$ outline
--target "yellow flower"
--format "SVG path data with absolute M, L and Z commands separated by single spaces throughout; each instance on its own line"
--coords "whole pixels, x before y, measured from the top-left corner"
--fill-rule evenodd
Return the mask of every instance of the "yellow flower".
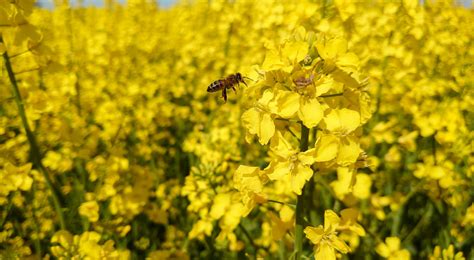
M 213 228 L 213 224 L 211 219 L 201 219 L 194 223 L 194 224 L 191 230 L 187 236 L 191 239 L 196 238 L 200 239 L 204 239 L 204 236 L 210 236 L 212 232 Z
M 270 218 L 272 225 L 272 234 L 273 240 L 278 241 L 284 237 L 287 232 L 293 229 L 294 225 L 294 210 L 289 207 L 285 205 L 281 208 L 279 212 L 279 216 L 278 216 L 272 212 L 269 212 L 268 214 Z
M 461 224 L 463 226 L 474 226 L 474 203 L 472 203 L 471 206 L 466 209 L 466 212 Z
M 253 208 L 258 204 L 266 201 L 266 197 L 263 191 L 263 186 L 267 180 L 258 167 L 253 167 L 242 165 L 240 165 L 237 169 L 234 174 L 234 186 L 240 193 L 245 209 L 243 216 L 248 215 Z
M 335 159 L 339 165 L 344 166 L 355 163 L 361 151 L 360 145 L 352 134 L 360 125 L 360 117 L 358 112 L 350 109 L 342 108 L 344 109 L 333 110 L 327 115 L 325 116 L 324 120 L 328 133 L 322 133 L 316 143 L 315 151 L 316 155 L 315 162 L 326 162 Z
M 323 117 L 323 115 L 324 109 L 316 98 L 301 96 L 300 100 L 299 101 L 299 106 L 298 115 L 301 120 L 306 127 L 311 128 L 317 126 Z
M 371 193 L 372 180 L 369 175 L 362 173 L 360 173 L 356 175 L 356 181 L 353 187 L 353 194 L 356 198 L 361 199 L 367 199 L 370 197 Z
M 98 244 L 101 239 L 101 235 L 95 232 L 85 232 L 80 235 L 71 235 L 68 231 L 60 230 L 54 234 L 51 240 L 52 245 L 51 250 L 52 254 L 59 259 L 71 259 L 71 257 L 81 259 L 116 259 L 120 256 L 119 252 L 114 249 L 114 243 L 111 239 L 102 244 Z
M 314 162 L 314 149 L 310 149 L 304 152 L 299 152 L 292 148 L 291 144 L 282 136 L 281 132 L 277 131 L 277 133 L 272 140 L 271 145 L 271 150 L 275 153 L 276 157 L 265 170 L 267 175 L 270 180 L 283 180 L 289 173 L 292 191 L 299 195 L 300 195 L 304 184 L 313 176 L 313 171 L 310 167 Z
M 347 52 L 347 41 L 343 39 L 339 38 L 335 38 L 324 41 L 318 42 L 316 45 L 318 52 L 321 57 L 325 62 L 326 70 L 330 71 L 334 70 L 336 66 L 348 73 L 356 73 L 359 67 L 359 61 L 358 56 L 351 52 Z
M 33 179 L 34 178 L 30 177 L 32 164 L 28 163 L 22 166 L 17 167 L 7 162 L 5 164 L 3 169 L 0 169 L 0 205 L 4 204 L 7 200 L 8 195 L 13 192 L 18 190 L 25 191 L 30 190 L 33 183 Z
M 357 219 L 359 215 L 359 211 L 355 208 L 348 208 L 341 211 L 341 221 L 337 229 L 340 230 L 349 230 L 353 232 L 359 236 L 365 236 L 365 231 L 363 227 L 359 224 L 357 223 Z
M 464 257 L 462 252 L 459 252 L 455 253 L 454 247 L 451 243 L 451 245 L 449 245 L 447 249 L 442 249 L 441 251 L 441 247 L 438 244 L 435 248 L 432 255 L 429 258 L 429 260 L 465 260 L 465 257 Z
M 271 114 L 270 110 L 268 106 L 271 99 L 273 99 L 273 92 L 269 91 L 265 91 L 263 95 L 258 101 L 255 106 L 246 111 L 242 115 L 242 121 L 243 125 L 247 128 L 249 133 L 253 135 L 257 135 L 259 139 L 259 142 L 263 145 L 267 144 L 270 139 L 271 139 L 275 132 L 275 126 Z
M 326 210 L 324 216 L 324 227 L 321 225 L 317 227 L 311 227 L 309 226 L 304 229 L 306 236 L 314 245 L 315 259 L 324 259 L 331 260 L 336 259 L 336 255 L 335 250 L 336 250 L 344 254 L 350 253 L 350 248 L 342 239 L 338 237 L 336 230 L 340 222 L 340 218 L 336 213 L 331 210 Z
M 98 221 L 99 217 L 99 206 L 97 202 L 98 201 L 89 201 L 81 204 L 79 208 L 79 214 L 89 219 L 90 222 L 94 222 Z
M 331 182 L 330 186 L 331 186 L 339 199 L 343 199 L 345 195 L 351 192 L 356 180 L 355 177 L 355 169 L 350 168 L 346 167 L 338 167 L 337 169 L 337 173 L 338 179 L 335 181 Z
M 375 249 L 378 254 L 383 257 L 390 260 L 396 260 L 400 259 L 405 260 L 409 260 L 410 258 L 410 254 L 408 250 L 404 249 L 400 249 L 400 239 L 397 237 L 388 237 L 385 239 L 385 243 L 381 243 L 377 245 L 376 249 Z
M 294 64 L 302 60 L 306 57 L 309 47 L 308 43 L 300 41 L 294 42 L 288 42 L 282 46 L 281 51 L 273 48 L 268 51 L 262 66 L 262 69 L 268 71 L 277 70 L 281 70 L 285 72 L 289 73 L 293 70 Z

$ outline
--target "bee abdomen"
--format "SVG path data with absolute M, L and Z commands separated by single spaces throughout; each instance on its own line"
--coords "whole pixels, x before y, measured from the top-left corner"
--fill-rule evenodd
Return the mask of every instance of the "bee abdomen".
M 215 81 L 208 86 L 207 91 L 208 92 L 215 92 L 221 90 L 223 88 L 223 84 L 224 85 L 222 80 L 217 80 Z

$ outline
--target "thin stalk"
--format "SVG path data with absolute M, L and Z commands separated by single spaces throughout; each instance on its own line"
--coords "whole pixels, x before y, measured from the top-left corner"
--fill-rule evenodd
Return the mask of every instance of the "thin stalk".
M 286 247 L 283 239 L 282 238 L 279 242 L 279 248 L 278 252 L 279 258 L 280 260 L 284 260 L 289 259 L 286 256 Z
M 257 246 L 252 238 L 252 237 L 246 229 L 242 224 L 243 223 L 239 223 L 239 227 L 242 231 L 242 232 L 248 240 L 252 247 L 254 248 L 255 252 L 255 259 L 257 256 L 258 246 Z
M 316 206 L 316 201 L 314 197 L 315 193 L 315 178 L 313 177 L 309 179 L 309 183 L 305 186 L 307 186 L 308 191 L 306 195 L 308 201 L 309 213 L 309 222 L 313 225 L 315 225 L 317 217 Z M 318 131 L 315 127 L 311 133 L 311 143 L 315 143 L 317 136 L 317 131 Z M 314 171 L 314 176 L 316 173 L 316 171 Z
M 16 102 L 23 127 L 27 136 L 30 147 L 31 160 L 38 170 L 42 173 L 47 185 L 48 189 L 50 190 L 54 208 L 58 216 L 61 229 L 66 229 L 64 218 L 59 199 L 58 195 L 55 190 L 49 175 L 46 170 L 41 161 L 42 158 L 38 144 L 34 135 L 29 125 L 25 110 L 24 105 L 18 86 L 17 81 L 15 77 L 7 51 L 6 50 L 3 54 L 4 61 L 11 85 L 11 89 L 13 93 Z M 3 39 L 0 35 L 0 43 L 4 43 Z
M 419 234 L 420 234 L 421 230 L 429 221 L 433 213 L 434 208 L 432 204 L 430 202 L 427 206 L 427 210 L 425 207 L 425 214 L 421 217 L 419 221 L 415 226 L 405 238 L 403 241 L 404 244 L 406 244 L 410 243 L 413 239 L 415 237 Z
M 297 197 L 296 215 L 295 236 L 295 244 L 294 255 L 296 260 L 300 260 L 303 250 L 303 232 L 305 223 L 304 218 L 304 187 L 302 190 L 302 194 Z M 301 125 L 301 129 L 300 150 L 302 152 L 308 150 L 309 129 L 302 124 Z
M 436 147 L 436 134 L 437 133 L 433 134 L 431 142 L 432 148 L 432 153 L 433 157 L 434 165 L 437 165 L 437 156 L 436 152 L 437 154 Z
M 318 97 L 325 98 L 334 97 L 341 96 L 345 93 L 334 93 L 336 94 L 332 94 L 322 95 Z

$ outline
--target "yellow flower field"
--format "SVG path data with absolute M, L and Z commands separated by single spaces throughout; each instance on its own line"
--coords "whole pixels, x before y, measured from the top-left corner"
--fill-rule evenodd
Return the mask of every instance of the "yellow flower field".
M 71 6 L 67 0 L 56 0 L 54 9 L 39 8 L 32 0 L 0 0 L 0 52 L 3 61 L 0 82 L 0 259 L 375 259 L 474 259 L 474 11 L 446 0 L 349 1 L 345 0 L 238 0 L 180 1 L 167 9 L 150 0 L 130 0 L 123 4 L 109 0 L 101 7 Z

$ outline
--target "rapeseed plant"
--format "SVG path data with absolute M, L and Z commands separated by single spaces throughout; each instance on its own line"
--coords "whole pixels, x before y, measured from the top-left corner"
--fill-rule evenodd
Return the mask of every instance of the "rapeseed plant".
M 107 0 L 102 7 L 73 6 L 67 1 L 55 1 L 55 9 L 39 9 L 33 0 L 0 1 L 0 52 L 3 62 L 0 84 L 0 258 L 119 259 L 241 259 L 245 258 L 288 259 L 382 258 L 399 259 L 471 259 L 474 218 L 472 201 L 473 155 L 473 103 L 474 18 L 471 10 L 447 1 L 424 1 L 408 0 L 388 2 L 244 0 L 182 1 L 163 9 L 153 1 L 133 0 L 124 4 Z M 245 76 L 247 84 L 228 97 L 227 104 L 204 90 L 212 81 L 238 72 Z

